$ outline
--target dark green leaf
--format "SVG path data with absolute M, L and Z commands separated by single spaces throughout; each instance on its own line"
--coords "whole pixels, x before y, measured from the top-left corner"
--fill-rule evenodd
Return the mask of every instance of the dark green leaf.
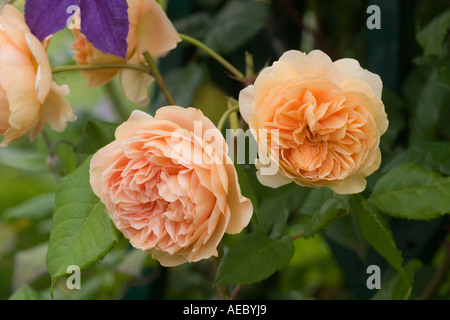
M 334 221 L 327 227 L 323 229 L 323 234 L 330 240 L 338 244 L 356 252 L 363 262 L 365 260 L 367 251 L 369 247 L 367 242 L 365 241 L 359 228 L 356 216 L 352 214 L 348 214 Z
M 181 33 L 186 34 L 194 38 L 199 39 L 203 38 L 204 35 L 208 28 L 207 26 L 211 23 L 211 18 L 210 14 L 204 11 L 202 11 L 190 15 L 181 19 L 174 20 L 174 25 L 177 31 Z
M 322 205 L 329 199 L 333 197 L 334 193 L 331 189 L 323 187 L 324 188 L 315 188 L 310 190 L 307 196 L 300 209 L 300 213 L 307 215 L 312 215 L 321 208 Z
M 425 169 L 414 164 L 405 164 L 394 169 L 379 179 L 369 200 L 373 204 L 382 212 L 394 217 L 405 218 L 419 220 L 429 220 L 450 212 L 450 177 L 444 177 L 434 172 Z
M 436 71 L 434 71 L 428 78 L 422 88 L 418 97 L 416 108 L 410 122 L 410 129 L 411 133 L 410 138 L 410 142 L 413 143 L 425 140 L 433 140 L 436 135 L 441 112 L 444 108 L 448 107 L 450 100 L 450 90 L 446 87 L 440 84 L 438 80 Z
M 339 195 L 335 195 L 334 197 L 327 200 L 319 209 L 315 211 L 311 219 L 305 228 L 304 233 L 304 237 L 308 238 L 312 236 L 330 224 L 339 216 L 348 213 L 350 208 L 349 201 L 347 196 Z
M 450 58 L 423 58 L 421 57 L 414 60 L 417 64 L 421 65 L 421 64 L 430 66 L 434 67 L 437 73 L 437 80 L 441 83 L 445 85 L 450 87 Z
M 406 265 L 403 272 L 397 273 L 392 276 L 385 282 L 381 284 L 381 289 L 374 295 L 373 300 L 408 300 L 410 296 L 413 287 L 414 281 L 414 274 L 417 270 L 421 268 L 422 264 L 419 260 L 410 260 Z
M 217 276 L 214 283 L 216 284 L 248 284 L 257 282 L 265 279 L 288 264 L 294 252 L 294 247 L 291 238 L 286 235 L 280 239 L 272 239 L 259 229 L 254 232 L 243 236 L 223 257 L 218 268 Z
M 244 0 L 240 1 L 233 1 L 226 5 L 214 18 L 214 22 L 209 29 L 204 40 L 205 44 L 220 54 L 227 54 L 233 51 L 240 46 L 244 44 L 266 26 L 267 20 L 269 16 L 269 7 L 264 3 L 257 1 L 249 1 Z
M 75 151 L 81 153 L 88 154 L 92 154 L 101 148 L 113 141 L 114 139 L 115 130 L 117 129 L 118 124 L 100 121 L 89 121 L 86 125 L 78 142 L 75 147 Z
M 418 42 L 421 46 L 423 48 L 425 57 L 436 56 L 440 56 L 444 55 L 443 44 L 444 41 L 450 28 L 450 10 L 447 10 L 434 19 L 427 25 L 421 30 L 417 33 L 416 38 Z
M 278 238 L 283 235 L 286 228 L 287 222 L 289 215 L 289 211 L 286 205 L 280 201 L 280 199 L 276 197 L 263 200 L 259 207 L 258 214 L 258 219 L 265 233 L 269 234 L 272 238 Z
M 382 216 L 373 205 L 367 201 L 360 195 L 353 195 L 356 216 L 363 236 L 368 243 L 382 256 L 397 270 L 400 272 L 402 271 L 403 261 L 402 254 L 398 249 L 392 235 L 390 228 L 384 220 Z
M 57 189 L 54 215 L 47 256 L 47 264 L 48 270 L 53 280 L 66 274 L 68 265 L 76 265 L 82 269 L 87 267 L 104 257 L 118 240 L 118 232 L 115 228 L 103 204 L 92 191 L 89 181 L 89 172 L 90 158 L 81 167 L 62 179 Z
M 426 142 L 419 142 L 411 146 L 391 161 L 383 168 L 383 172 L 386 173 L 399 166 L 408 163 L 414 163 L 426 169 L 440 172 L 443 174 L 450 175 L 450 143 L 442 141 L 436 142 L 428 141 Z
M 241 164 L 235 163 L 234 164 L 238 176 L 238 180 L 242 195 L 247 198 L 251 200 L 254 210 L 255 211 L 257 211 L 258 205 L 258 200 L 255 194 L 255 192 L 251 181 L 247 173 Z

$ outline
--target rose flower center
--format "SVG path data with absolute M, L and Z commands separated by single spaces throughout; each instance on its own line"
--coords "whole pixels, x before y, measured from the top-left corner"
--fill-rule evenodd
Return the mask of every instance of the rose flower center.
M 288 82 L 281 87 L 273 89 L 264 102 L 264 107 L 267 111 L 261 120 L 261 128 L 267 132 L 265 140 L 274 157 L 282 164 L 284 170 L 291 174 L 313 181 L 343 179 L 352 174 L 367 157 L 369 150 L 377 143 L 375 122 L 373 118 L 367 110 L 356 103 L 348 99 L 343 91 L 336 85 L 325 79 L 305 79 Z

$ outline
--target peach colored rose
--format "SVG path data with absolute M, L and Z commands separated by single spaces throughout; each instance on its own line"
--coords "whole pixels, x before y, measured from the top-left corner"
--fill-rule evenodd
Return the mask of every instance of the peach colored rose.
M 72 110 L 65 98 L 69 92 L 68 86 L 59 86 L 52 82 L 52 73 L 46 52 L 43 46 L 35 36 L 33 36 L 19 11 L 10 5 L 6 5 L 1 12 L 0 17 L 0 136 L 5 136 L 0 146 L 6 146 L 16 139 L 29 133 L 32 141 L 41 132 L 47 122 L 55 131 L 62 131 L 66 126 L 66 122 L 76 120 Z
M 253 210 L 251 202 L 241 194 L 235 169 L 227 154 L 227 146 L 223 137 L 214 124 L 197 109 L 168 106 L 159 109 L 154 117 L 140 111 L 134 111 L 128 121 L 119 126 L 116 132 L 116 140 L 97 152 L 91 160 L 90 181 L 95 194 L 105 203 L 108 213 L 118 229 L 128 238 L 133 246 L 148 252 L 164 266 L 172 266 L 208 258 L 217 255 L 217 246 L 225 232 L 232 234 L 238 233 L 249 223 Z
M 176 47 L 181 40 L 176 30 L 158 3 L 154 0 L 127 0 L 129 6 L 128 11 L 130 24 L 127 40 L 128 47 L 126 56 L 126 60 L 110 54 L 106 54 L 95 48 L 77 28 L 73 30 L 76 39 L 73 44 L 73 48 L 75 51 L 75 61 L 80 65 L 111 64 L 121 63 L 138 64 L 146 64 L 145 60 L 142 54 L 144 51 L 148 51 L 154 59 L 163 56 Z M 122 69 L 120 72 L 120 81 L 123 93 L 129 100 L 138 105 L 146 105 L 149 101 L 147 87 L 153 80 L 151 76 L 140 71 L 128 69 Z M 87 87 L 97 87 L 105 84 L 111 80 L 119 71 L 118 69 L 102 69 L 104 70 L 87 71 L 83 71 L 82 74 L 87 81 Z
M 380 136 L 387 130 L 388 121 L 381 98 L 382 82 L 379 76 L 363 69 L 355 59 L 342 59 L 334 62 L 323 52 L 316 50 L 308 54 L 293 50 L 287 52 L 275 63 L 261 72 L 254 84 L 241 91 L 239 99 L 241 114 L 253 132 L 258 143 L 260 161 L 257 163 L 259 180 L 263 184 L 274 188 L 293 181 L 300 185 L 314 187 L 328 186 L 337 193 L 358 193 L 365 189 L 367 176 L 374 172 L 380 165 L 381 157 L 379 146 Z M 279 171 L 275 174 L 263 174 L 263 169 L 270 164 L 278 166 Z

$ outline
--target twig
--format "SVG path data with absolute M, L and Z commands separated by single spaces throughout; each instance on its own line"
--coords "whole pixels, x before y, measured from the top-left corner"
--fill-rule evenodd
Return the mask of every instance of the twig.
M 148 52 L 144 52 L 143 55 L 149 66 L 151 73 L 155 80 L 158 86 L 162 93 L 165 97 L 169 105 L 174 105 L 176 104 L 158 68 L 155 62 L 151 56 Z
M 243 287 L 243 285 L 240 285 L 240 284 L 236 286 L 230 296 L 230 300 L 233 300 L 237 298 L 235 297 L 239 294 Z
M 445 249 L 445 255 L 444 260 L 442 264 L 433 277 L 428 285 L 418 299 L 421 300 L 429 300 L 433 298 L 437 292 L 440 286 L 446 278 L 450 270 L 450 243 L 446 242 L 448 243 L 444 243 Z
M 295 240 L 299 238 L 303 238 L 304 234 L 303 233 L 299 233 L 291 236 L 291 240 Z

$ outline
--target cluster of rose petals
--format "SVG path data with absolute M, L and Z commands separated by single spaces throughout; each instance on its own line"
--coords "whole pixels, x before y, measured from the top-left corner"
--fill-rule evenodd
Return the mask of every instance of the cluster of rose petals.
M 73 44 L 73 48 L 75 51 L 75 61 L 80 65 L 90 65 L 124 63 L 134 64 L 137 65 L 146 63 L 142 52 L 148 52 L 153 58 L 157 58 L 167 54 L 170 50 L 174 49 L 181 40 L 175 28 L 163 10 L 155 0 L 127 0 L 128 4 L 129 30 L 127 41 L 128 50 L 127 48 L 126 60 L 114 55 L 104 53 L 94 47 L 78 29 L 73 30 L 76 39 Z M 149 99 L 147 87 L 154 80 L 151 76 L 138 70 L 126 69 L 120 70 L 120 82 L 123 92 L 128 99 L 137 105 L 148 105 Z M 85 71 L 82 72 L 83 77 L 87 80 L 87 87 L 96 87 L 101 86 L 110 81 L 119 71 L 118 69 L 101 69 L 103 70 Z
M 6 5 L 1 12 L 0 17 L 0 136 L 4 136 L 1 146 L 6 146 L 19 137 L 29 134 L 32 141 L 41 132 L 47 123 L 56 131 L 63 131 L 68 121 L 74 121 L 76 117 L 65 98 L 69 94 L 68 86 L 58 86 L 52 80 L 52 74 L 46 51 L 42 44 L 30 31 L 23 17 L 19 11 L 10 5 Z
M 302 186 L 317 187 L 327 186 L 337 193 L 344 194 L 363 192 L 366 186 L 366 177 L 378 169 L 381 159 L 379 146 L 380 136 L 387 130 L 388 122 L 381 97 L 382 82 L 379 76 L 364 69 L 353 59 L 343 59 L 333 62 L 323 51 L 315 50 L 307 54 L 294 50 L 287 52 L 271 66 L 264 69 L 253 84 L 241 91 L 239 99 L 241 114 L 254 133 L 259 148 L 258 179 L 263 184 L 275 188 L 293 181 Z M 278 165 L 277 174 L 262 174 L 262 168 L 269 163 Z
M 116 227 L 121 231 L 134 247 L 147 251 L 164 266 L 172 266 L 208 258 L 217 255 L 217 246 L 225 233 L 233 234 L 238 233 L 249 223 L 253 210 L 250 200 L 242 196 L 235 169 L 227 154 L 227 146 L 221 133 L 207 117 L 198 109 L 169 106 L 158 109 L 154 117 L 140 111 L 134 111 L 128 121 L 119 126 L 116 132 L 116 140 L 98 151 L 91 160 L 90 181 L 95 194 L 105 203 L 108 212 Z

